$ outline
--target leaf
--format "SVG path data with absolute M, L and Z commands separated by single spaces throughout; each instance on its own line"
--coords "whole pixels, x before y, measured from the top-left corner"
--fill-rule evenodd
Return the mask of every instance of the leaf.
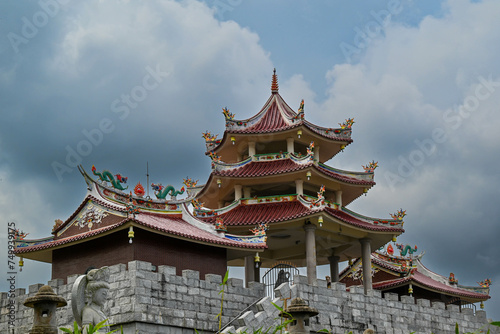
M 66 328 L 58 328 L 64 332 L 72 334 L 73 333 L 70 329 Z
M 224 278 L 221 284 L 222 285 L 227 285 L 229 271 L 226 271 Z
M 489 324 L 495 326 L 500 327 L 500 321 L 494 321 L 496 322 L 492 322 Z
M 458 323 L 456 323 L 455 328 L 455 334 L 461 334 L 459 332 L 459 328 Z

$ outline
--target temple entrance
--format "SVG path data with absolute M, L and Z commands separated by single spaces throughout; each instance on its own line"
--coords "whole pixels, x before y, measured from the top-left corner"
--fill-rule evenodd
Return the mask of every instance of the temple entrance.
M 294 275 L 299 275 L 299 269 L 295 266 L 289 263 L 283 262 L 276 262 L 263 276 L 262 281 L 265 285 L 266 289 L 266 295 L 274 299 L 274 289 L 286 282 L 290 285 L 293 280 Z

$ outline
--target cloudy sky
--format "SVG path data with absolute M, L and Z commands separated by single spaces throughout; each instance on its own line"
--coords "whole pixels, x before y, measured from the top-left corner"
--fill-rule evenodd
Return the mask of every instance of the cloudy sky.
M 500 1 L 436 0 L 309 1 L 219 0 L 195 1 L 97 1 L 43 0 L 27 2 L 4 1 L 0 3 L 0 196 L 2 278 L 7 270 L 6 240 L 8 221 L 37 238 L 48 236 L 56 218 L 66 220 L 85 196 L 85 184 L 75 166 L 80 163 L 89 171 L 92 165 L 128 176 L 130 184 L 145 183 L 147 161 L 152 181 L 179 187 L 186 176 L 205 182 L 210 172 L 210 161 L 204 154 L 203 131 L 222 134 L 225 128 L 221 108 L 227 106 L 239 119 L 253 116 L 269 97 L 272 68 L 278 69 L 280 93 L 294 109 L 305 98 L 306 119 L 330 128 L 354 116 L 353 144 L 327 164 L 339 168 L 361 171 L 361 166 L 372 160 L 380 162 L 375 175 L 377 186 L 349 207 L 368 216 L 385 217 L 401 208 L 407 210 L 405 233 L 398 241 L 417 245 L 430 269 L 447 276 L 452 271 L 462 285 L 473 285 L 486 278 L 492 278 L 492 299 L 486 303 L 488 316 L 500 321 L 500 225 L 499 185 L 500 103 Z M 18 288 L 50 280 L 50 266 L 25 260 L 25 270 L 17 276 Z M 0 291 L 7 291 L 7 285 L 1 280 Z

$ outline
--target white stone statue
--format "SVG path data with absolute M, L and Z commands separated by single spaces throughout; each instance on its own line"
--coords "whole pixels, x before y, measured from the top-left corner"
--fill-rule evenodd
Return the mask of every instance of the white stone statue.
M 108 267 L 103 267 L 99 269 L 92 269 L 85 275 L 80 275 L 76 280 L 72 289 L 72 304 L 73 314 L 78 325 L 82 327 L 84 334 L 89 324 L 96 325 L 100 322 L 108 318 L 103 311 L 104 303 L 105 303 L 110 286 L 107 282 L 109 275 Z M 109 325 L 107 322 L 106 326 L 101 328 L 98 333 L 106 333 L 110 331 Z

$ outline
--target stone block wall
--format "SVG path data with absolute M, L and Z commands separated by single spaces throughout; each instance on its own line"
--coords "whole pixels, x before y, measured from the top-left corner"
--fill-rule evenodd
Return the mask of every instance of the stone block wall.
M 295 276 L 293 285 L 283 284 L 276 290 L 276 297 L 274 301 L 265 296 L 264 284 L 251 283 L 249 288 L 243 288 L 243 280 L 234 278 L 228 280 L 228 285 L 224 297 L 222 324 L 232 323 L 224 330 L 225 333 L 269 327 L 279 322 L 279 311 L 271 302 L 282 306 L 284 298 L 293 298 L 299 296 L 309 302 L 310 306 L 317 308 L 320 314 L 311 320 L 311 330 L 329 329 L 334 333 L 344 333 L 351 330 L 355 333 L 361 333 L 367 328 L 372 328 L 378 333 L 394 334 L 425 333 L 454 333 L 454 327 L 457 322 L 462 332 L 477 330 L 487 324 L 485 311 L 460 310 L 457 306 L 430 302 L 426 300 L 415 300 L 408 296 L 400 298 L 394 294 L 386 294 L 383 299 L 379 291 L 374 291 L 365 296 L 361 287 L 351 287 L 349 293 L 342 283 L 332 284 L 332 289 L 327 289 L 325 281 L 319 280 L 317 285 L 308 285 L 306 276 Z M 176 275 L 176 268 L 168 266 L 153 267 L 149 262 L 133 261 L 128 263 L 110 266 L 110 288 L 106 309 L 114 329 L 122 325 L 126 334 L 180 334 L 194 333 L 194 328 L 201 332 L 215 332 L 218 328 L 218 322 L 215 318 L 220 311 L 221 296 L 219 292 L 222 279 L 220 275 L 208 274 L 202 279 L 198 271 L 184 270 L 181 276 Z M 35 284 L 26 289 L 15 289 L 16 299 L 9 299 L 7 293 L 1 293 L 0 333 L 17 334 L 27 333 L 32 328 L 33 310 L 22 305 L 25 299 L 35 294 L 43 284 Z M 57 309 L 58 327 L 70 327 L 74 321 L 71 308 L 71 290 L 77 275 L 67 277 L 67 285 L 61 278 L 47 282 L 57 294 L 65 298 L 69 305 Z M 16 313 L 15 327 L 8 327 L 9 303 L 13 300 Z

